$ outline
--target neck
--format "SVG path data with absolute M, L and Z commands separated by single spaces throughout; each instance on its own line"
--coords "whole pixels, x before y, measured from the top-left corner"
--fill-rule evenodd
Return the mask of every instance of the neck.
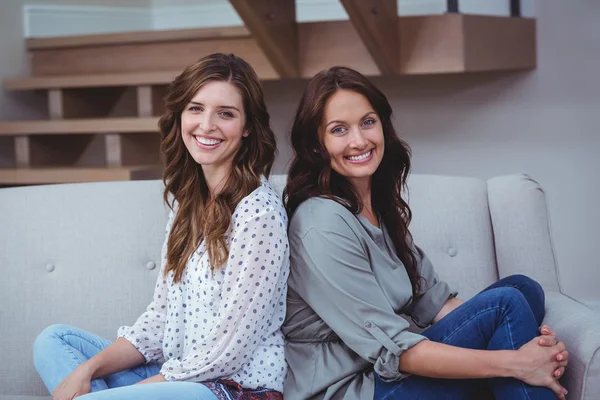
M 371 193 L 371 178 L 366 178 L 364 179 L 356 180 L 352 182 L 352 183 L 358 194 L 361 203 L 364 209 L 368 212 L 372 214 Z
M 202 166 L 203 175 L 208 187 L 209 193 L 210 198 L 213 198 L 220 193 L 229 175 L 231 170 L 231 166 L 227 167 L 221 166 Z

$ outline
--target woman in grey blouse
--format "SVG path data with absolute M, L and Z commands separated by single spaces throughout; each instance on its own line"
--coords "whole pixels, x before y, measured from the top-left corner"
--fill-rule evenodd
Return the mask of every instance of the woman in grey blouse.
M 286 336 L 286 357 L 289 367 L 284 389 L 286 399 L 459 399 L 480 398 L 481 392 L 491 390 L 497 399 L 544 399 L 563 398 L 566 392 L 558 382 L 567 364 L 568 353 L 548 326 L 540 327 L 544 314 L 544 293 L 538 283 L 524 276 L 511 276 L 496 283 L 465 303 L 455 298 L 456 293 L 438 278 L 428 257 L 413 243 L 408 227 L 411 217 L 410 209 L 401 196 L 410 167 L 410 149 L 395 133 L 391 120 L 392 110 L 385 96 L 364 76 L 348 68 L 335 67 L 318 74 L 310 81 L 300 102 L 292 129 L 291 138 L 295 153 L 289 173 L 284 198 L 290 221 L 289 232 L 291 262 L 286 317 L 283 329 Z M 409 324 L 401 315 L 409 315 L 417 325 L 427 329 L 421 334 L 409 332 Z

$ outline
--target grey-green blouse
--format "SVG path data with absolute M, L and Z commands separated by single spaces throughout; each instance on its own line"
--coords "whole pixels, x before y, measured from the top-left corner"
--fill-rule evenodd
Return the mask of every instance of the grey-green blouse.
M 284 388 L 285 400 L 326 399 L 349 399 L 372 400 L 374 395 L 374 371 L 385 381 L 399 380 L 406 376 L 398 370 L 400 353 L 427 338 L 408 331 L 409 323 L 399 315 L 408 314 L 418 326 L 424 327 L 430 324 L 448 298 L 454 295 L 446 283 L 439 280 L 430 261 L 419 249 L 419 273 L 424 278 L 421 295 L 413 300 L 410 281 L 404 266 L 395 253 L 393 244 L 382 223 L 380 229 L 370 224 L 366 218 L 355 215 L 335 201 L 322 198 L 312 198 L 302 203 L 293 215 L 289 230 L 291 270 L 288 282 L 287 313 L 283 328 L 286 339 L 286 357 L 289 369 Z

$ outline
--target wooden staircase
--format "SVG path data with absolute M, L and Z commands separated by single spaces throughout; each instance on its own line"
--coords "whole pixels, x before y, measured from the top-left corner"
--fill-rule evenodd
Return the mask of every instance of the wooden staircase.
M 0 136 L 11 136 L 15 162 L 12 168 L 0 169 L 0 186 L 76 182 L 159 178 L 162 170 L 159 150 L 158 119 L 164 109 L 163 98 L 168 85 L 178 73 L 204 55 L 216 52 L 232 52 L 248 61 L 262 80 L 311 77 L 316 73 L 333 65 L 346 65 L 368 76 L 389 75 L 458 74 L 475 72 L 524 70 L 536 68 L 536 20 L 528 18 L 479 16 L 458 14 L 397 17 L 396 0 L 341 0 L 351 20 L 299 23 L 295 22 L 294 1 L 253 0 L 250 8 L 246 0 L 229 0 L 247 26 L 78 36 L 26 40 L 32 76 L 6 80 L 2 83 L 7 91 L 33 91 L 46 95 L 48 120 L 39 121 L 0 121 Z
M 5 80 L 4 87 L 10 91 L 35 91 L 45 93 L 49 120 L 21 121 L 0 121 L 0 136 L 13 137 L 15 168 L 0 169 L 0 186 L 98 181 L 104 181 L 160 178 L 162 169 L 159 154 L 158 119 L 163 110 L 162 99 L 166 86 L 179 72 L 161 71 L 157 72 L 37 76 Z

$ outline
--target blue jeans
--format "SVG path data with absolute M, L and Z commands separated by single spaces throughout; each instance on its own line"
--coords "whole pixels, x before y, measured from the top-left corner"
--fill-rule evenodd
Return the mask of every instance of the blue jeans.
M 463 348 L 483 350 L 516 350 L 539 335 L 539 327 L 543 321 L 545 297 L 543 290 L 537 282 L 523 275 L 514 275 L 500 280 L 469 300 L 423 332 L 424 336 L 433 341 Z M 375 399 L 380 400 L 408 399 L 415 400 L 457 400 L 480 399 L 482 393 L 492 392 L 496 400 L 556 400 L 555 394 L 548 388 L 531 386 L 514 378 L 474 379 L 433 379 L 414 375 L 397 382 L 384 382 L 376 375 Z
M 52 325 L 44 330 L 35 340 L 33 350 L 35 368 L 51 394 L 61 381 L 74 371 L 76 367 L 89 359 L 111 344 L 111 342 L 80 329 L 65 325 Z M 210 389 L 200 383 L 184 382 L 170 382 L 135 385 L 134 384 L 159 373 L 162 366 L 158 363 L 147 363 L 124 371 L 93 380 L 91 384 L 91 393 L 77 398 L 83 400 L 135 400 L 139 399 L 158 400 L 216 400 L 217 398 Z

